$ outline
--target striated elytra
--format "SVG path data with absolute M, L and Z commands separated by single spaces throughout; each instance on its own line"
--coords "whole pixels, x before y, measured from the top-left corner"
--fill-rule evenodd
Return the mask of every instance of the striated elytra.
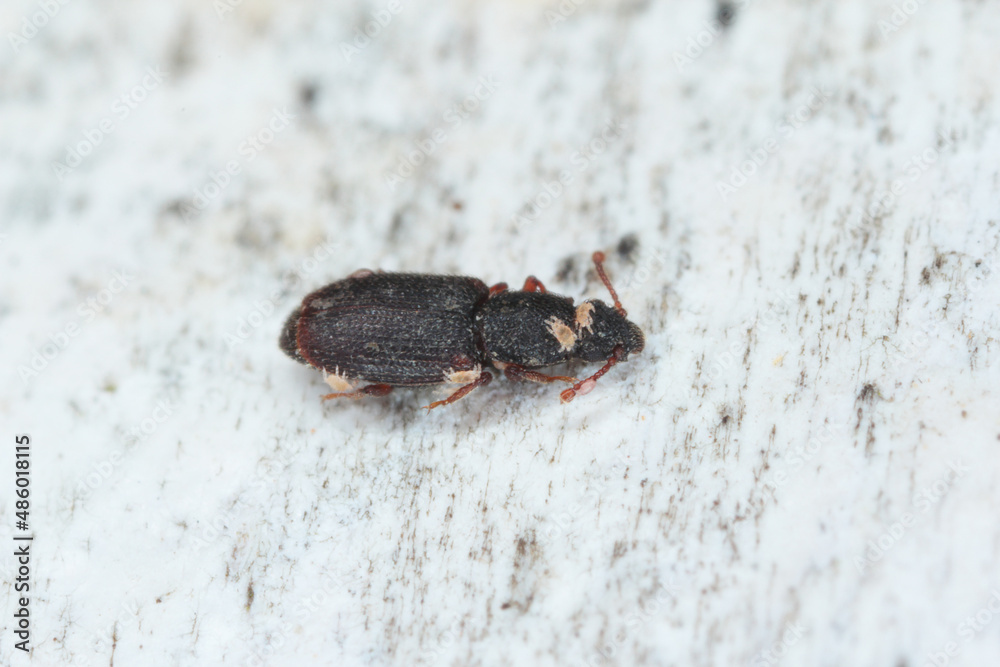
M 626 319 L 626 313 L 603 269 L 604 253 L 592 254 L 598 274 L 613 298 L 613 307 L 593 298 L 576 305 L 571 298 L 552 294 L 532 275 L 520 291 L 509 291 L 505 282 L 489 287 L 478 278 L 406 273 L 385 273 L 362 270 L 309 294 L 287 319 L 278 343 L 287 356 L 322 371 L 333 392 L 322 399 L 386 395 L 396 386 L 456 385 L 456 390 L 449 397 L 426 406 L 427 410 L 456 401 L 493 378 L 487 367 L 502 370 L 510 381 L 561 382 L 573 385 L 560 393 L 563 403 L 588 392 L 612 366 L 643 350 L 644 336 L 638 326 Z M 547 375 L 534 370 L 571 360 L 605 363 L 596 373 L 585 379 Z M 354 381 L 369 383 L 358 387 Z

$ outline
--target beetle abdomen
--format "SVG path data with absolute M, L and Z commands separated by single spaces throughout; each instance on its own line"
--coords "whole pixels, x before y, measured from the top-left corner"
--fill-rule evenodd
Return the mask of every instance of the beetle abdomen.
M 303 300 L 296 326 L 296 352 L 310 365 L 348 378 L 393 385 L 425 385 L 445 382 L 447 373 L 469 370 L 482 363 L 477 346 L 472 314 L 477 304 L 486 299 L 489 290 L 482 281 L 468 277 L 389 273 L 372 273 L 339 281 L 313 292 Z

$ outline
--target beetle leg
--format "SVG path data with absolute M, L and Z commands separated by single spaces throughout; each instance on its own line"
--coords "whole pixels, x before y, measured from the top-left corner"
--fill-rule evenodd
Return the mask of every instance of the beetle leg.
M 526 292 L 532 292 L 547 293 L 547 289 L 545 287 L 535 276 L 532 275 L 527 277 L 522 290 Z
M 358 279 L 367 277 L 374 274 L 373 270 L 367 269 L 359 269 L 348 276 L 348 278 Z
M 586 394 L 593 390 L 597 380 L 601 377 L 624 356 L 624 348 L 619 345 L 614 348 L 612 355 L 608 360 L 606 364 L 593 375 L 585 380 L 577 382 L 572 388 L 565 389 L 561 393 L 561 402 L 566 403 L 570 402 L 578 395 Z
M 515 364 L 506 364 L 504 368 L 504 373 L 508 380 L 515 381 L 519 381 L 528 380 L 541 383 L 550 383 L 556 381 L 563 381 L 572 384 L 578 382 L 577 378 L 562 376 L 556 376 L 548 375 L 524 368 L 525 367 Z
M 372 384 L 347 392 L 338 392 L 325 395 L 321 397 L 323 401 L 330 400 L 336 398 L 351 398 L 355 399 L 367 396 L 379 397 L 387 395 L 394 388 L 390 385 L 386 384 Z
M 492 297 L 496 294 L 506 291 L 508 287 L 507 283 L 502 282 L 494 285 L 489 288 L 489 292 L 488 297 Z
M 430 411 L 431 409 L 452 403 L 462 398 L 476 388 L 482 386 L 488 385 L 493 378 L 492 374 L 487 371 L 483 370 L 474 381 L 461 387 L 446 399 L 440 400 L 423 407 Z

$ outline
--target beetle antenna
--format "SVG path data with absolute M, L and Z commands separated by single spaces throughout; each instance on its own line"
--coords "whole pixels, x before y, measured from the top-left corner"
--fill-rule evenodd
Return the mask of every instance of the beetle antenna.
M 578 395 L 588 394 L 596 385 L 596 381 L 604 375 L 613 366 L 620 361 L 624 354 L 624 349 L 620 344 L 614 348 L 611 356 L 603 367 L 590 377 L 575 384 L 571 388 L 563 390 L 560 395 L 562 403 L 566 403 L 570 402 Z
M 594 261 L 597 273 L 613 298 L 615 310 L 623 317 L 626 317 L 627 313 L 621 304 L 615 291 L 603 268 L 603 262 L 605 259 L 605 254 L 600 251 L 595 251 L 592 256 L 592 260 Z

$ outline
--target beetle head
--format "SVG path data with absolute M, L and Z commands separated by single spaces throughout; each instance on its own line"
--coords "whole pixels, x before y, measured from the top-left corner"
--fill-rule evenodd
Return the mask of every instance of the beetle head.
M 573 351 L 573 356 L 588 362 L 604 361 L 611 358 L 616 347 L 621 347 L 623 353 L 621 360 L 627 358 L 628 354 L 641 352 L 644 346 L 644 335 L 637 325 L 627 319 L 621 312 L 599 300 L 589 300 L 585 302 L 591 306 L 589 326 L 581 328 L 579 337 Z
M 644 346 L 644 335 L 637 325 L 627 320 L 626 312 L 603 268 L 604 252 L 597 251 L 592 256 L 596 271 L 613 299 L 614 308 L 598 300 L 587 300 L 583 305 L 590 305 L 589 309 L 578 310 L 578 324 L 582 336 L 577 342 L 573 352 L 573 356 L 589 362 L 610 361 L 607 367 L 627 358 L 628 354 L 641 352 Z

